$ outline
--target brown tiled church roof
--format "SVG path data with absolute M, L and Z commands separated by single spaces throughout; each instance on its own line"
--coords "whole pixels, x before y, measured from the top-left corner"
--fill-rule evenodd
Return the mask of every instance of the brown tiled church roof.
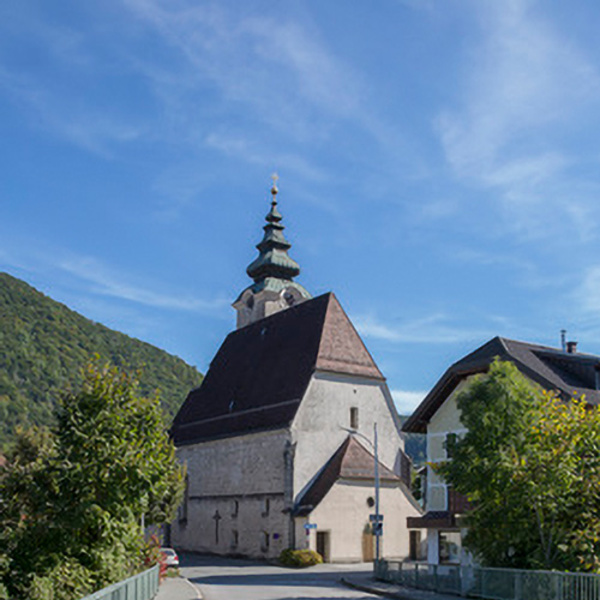
M 585 395 L 587 402 L 595 405 L 600 404 L 600 391 L 596 389 L 596 367 L 600 362 L 600 357 L 576 352 L 572 353 L 549 347 L 500 337 L 496 337 L 455 363 L 449 368 L 403 426 L 404 432 L 425 433 L 427 424 L 433 415 L 462 380 L 469 375 L 486 372 L 495 357 L 513 362 L 523 374 L 546 389 L 558 392 L 561 397 L 568 399 L 576 393 L 579 397 Z
M 229 334 L 214 358 L 201 386 L 190 393 L 175 418 L 171 431 L 174 441 L 178 446 L 255 431 L 287 427 L 293 419 L 314 371 L 320 370 L 384 380 L 383 376 L 333 293 L 328 293 L 253 323 Z
M 365 480 L 371 482 L 375 481 L 374 455 L 370 452 L 350 434 L 321 470 L 314 480 L 298 500 L 294 513 L 299 516 L 309 514 L 322 500 L 336 482 L 341 479 L 350 480 Z M 379 461 L 378 466 L 380 482 L 388 481 L 400 482 L 400 478 Z

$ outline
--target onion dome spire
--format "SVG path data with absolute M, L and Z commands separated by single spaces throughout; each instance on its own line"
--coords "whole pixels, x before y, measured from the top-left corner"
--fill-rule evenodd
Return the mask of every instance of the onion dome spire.
M 284 227 L 281 223 L 282 217 L 278 209 L 277 196 L 278 192 L 277 183 L 278 175 L 272 175 L 273 183 L 271 190 L 272 199 L 270 211 L 265 218 L 267 224 L 263 227 L 264 231 L 263 239 L 256 247 L 260 254 L 247 268 L 246 273 L 257 283 L 261 282 L 268 278 L 282 279 L 290 281 L 300 273 L 300 267 L 288 254 L 291 244 L 286 239 L 283 233 Z

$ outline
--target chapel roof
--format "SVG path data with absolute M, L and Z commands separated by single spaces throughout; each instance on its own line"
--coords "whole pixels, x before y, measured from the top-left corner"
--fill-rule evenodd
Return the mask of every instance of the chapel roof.
M 314 372 L 323 371 L 364 377 L 383 381 L 384 378 L 351 322 L 333 293 L 327 293 L 250 324 L 229 334 L 216 354 L 200 387 L 191 391 L 174 420 L 171 434 L 177 446 L 257 431 L 288 427 L 292 422 Z
M 317 475 L 313 481 L 298 500 L 294 513 L 297 517 L 309 514 L 323 499 L 329 491 L 338 480 L 375 481 L 374 455 L 357 440 L 354 435 L 350 434 Z M 381 482 L 390 482 L 400 483 L 400 477 L 394 473 L 378 460 L 379 477 Z
M 580 398 L 583 394 L 589 404 L 600 405 L 600 391 L 596 389 L 596 366 L 600 364 L 600 356 L 575 352 L 569 352 L 550 347 L 505 338 L 497 336 L 450 366 L 426 397 L 404 424 L 403 431 L 415 433 L 424 433 L 430 419 L 463 379 L 469 375 L 485 372 L 496 357 L 513 362 L 523 374 L 546 389 L 555 391 L 562 397 L 566 399 L 576 395 Z

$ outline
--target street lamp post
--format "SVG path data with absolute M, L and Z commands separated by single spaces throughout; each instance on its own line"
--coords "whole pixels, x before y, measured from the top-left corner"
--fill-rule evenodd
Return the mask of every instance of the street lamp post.
M 380 487 L 379 472 L 378 449 L 378 441 L 377 424 L 375 421 L 374 426 L 374 439 L 372 441 L 363 434 L 353 429 L 342 427 L 345 430 L 364 439 L 372 447 L 374 451 L 375 500 L 375 522 L 373 526 L 375 535 L 375 557 L 376 565 L 379 561 L 380 557 L 380 540 L 382 525 L 382 521 L 380 511 Z
M 375 517 L 376 521 L 375 526 L 376 550 L 375 554 L 376 564 L 378 564 L 380 557 L 380 539 L 382 524 L 380 512 L 380 489 L 379 472 L 378 449 L 377 423 L 374 423 L 374 442 L 373 446 L 374 450 L 374 463 L 375 485 Z

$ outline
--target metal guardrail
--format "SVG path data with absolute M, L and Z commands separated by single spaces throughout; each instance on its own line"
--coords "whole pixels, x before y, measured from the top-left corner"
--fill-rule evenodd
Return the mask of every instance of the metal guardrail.
M 102 589 L 82 599 L 83 600 L 151 600 L 157 594 L 159 586 L 159 565 L 155 566 L 139 574 L 117 583 Z
M 440 565 L 380 560 L 374 567 L 374 574 L 377 579 L 410 587 L 442 593 L 447 593 L 490 600 L 600 600 L 600 575 L 583 573 L 468 567 L 463 567 L 456 565 Z

